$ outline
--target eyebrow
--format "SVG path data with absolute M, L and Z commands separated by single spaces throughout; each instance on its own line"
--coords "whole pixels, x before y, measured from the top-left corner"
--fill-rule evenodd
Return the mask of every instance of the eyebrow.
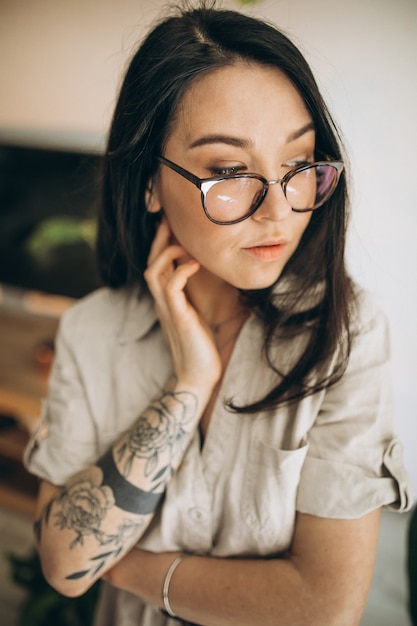
M 302 136 L 308 132 L 314 131 L 315 127 L 313 121 L 311 121 L 303 127 L 292 133 L 287 137 L 286 142 L 286 143 L 290 143 L 294 141 Z
M 253 146 L 253 142 L 248 139 L 219 134 L 213 134 L 207 135 L 198 138 L 189 145 L 189 149 L 215 143 L 221 143 L 235 147 L 242 148 L 249 148 Z M 286 143 L 291 143 L 308 132 L 316 130 L 312 121 L 290 134 L 286 139 Z
M 193 148 L 209 144 L 218 143 L 223 143 L 235 147 L 244 148 L 248 148 L 252 146 L 252 142 L 247 139 L 225 135 L 218 134 L 209 135 L 203 136 L 192 142 L 189 147 Z

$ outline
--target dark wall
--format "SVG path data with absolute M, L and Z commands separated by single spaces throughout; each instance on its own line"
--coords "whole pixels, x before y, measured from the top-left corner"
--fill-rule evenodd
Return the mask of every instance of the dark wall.
M 75 227 L 89 219 L 94 219 L 99 198 L 99 181 L 100 157 L 96 155 L 7 145 L 0 145 L 0 282 L 15 286 L 75 297 L 83 296 L 99 285 L 93 248 L 82 238 L 66 237 L 63 222 L 69 222 Z M 45 223 L 54 224 L 60 235 L 56 243 L 49 242 L 41 251 L 34 249 L 33 243 L 40 240 L 34 236 Z

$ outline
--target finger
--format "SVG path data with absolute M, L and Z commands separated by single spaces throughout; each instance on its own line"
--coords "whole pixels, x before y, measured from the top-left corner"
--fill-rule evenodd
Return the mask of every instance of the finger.
M 146 270 L 145 277 L 148 287 L 155 300 L 159 302 L 169 299 L 172 300 L 180 296 L 185 298 L 184 290 L 190 277 L 196 273 L 200 267 L 199 263 L 193 259 L 175 268 L 171 267 L 166 269 L 162 269 L 156 272 L 155 268 Z
M 158 226 L 154 239 L 151 245 L 150 251 L 147 262 L 148 265 L 152 264 L 162 251 L 165 248 L 169 245 L 172 232 L 168 223 L 167 219 L 164 217 Z
M 188 313 L 190 313 L 192 308 L 184 291 L 188 281 L 200 268 L 200 264 L 194 260 L 190 260 L 171 271 L 163 274 L 156 274 L 153 276 L 149 276 L 151 272 L 147 269 L 148 274 L 148 286 L 150 291 L 154 298 L 160 319 L 166 316 L 171 319 L 175 318 L 180 319 Z
M 165 289 L 168 299 L 172 299 L 174 303 L 180 294 L 183 298 L 183 301 L 188 302 L 184 292 L 186 286 L 190 278 L 197 273 L 200 268 L 200 263 L 194 259 L 190 259 L 185 263 L 178 266 L 172 274 L 166 284 Z
M 153 280 L 165 276 L 170 276 L 175 269 L 176 266 L 175 261 L 185 256 L 186 252 L 181 246 L 178 245 L 174 246 L 170 246 L 162 250 L 148 266 L 145 271 L 144 274 L 146 280 Z
M 185 251 L 181 246 L 170 246 L 162 251 L 159 255 L 147 269 L 145 270 L 143 275 L 149 289 L 155 300 L 159 302 L 166 297 L 165 292 L 167 284 L 172 277 L 176 269 L 175 261 L 184 255 Z

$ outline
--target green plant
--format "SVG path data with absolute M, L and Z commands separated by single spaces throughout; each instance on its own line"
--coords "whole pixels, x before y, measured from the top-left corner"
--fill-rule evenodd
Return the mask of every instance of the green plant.
M 40 258 L 46 257 L 51 250 L 59 246 L 72 244 L 80 241 L 84 241 L 92 248 L 94 248 L 96 235 L 96 223 L 94 219 L 82 219 L 71 216 L 54 216 L 45 220 L 38 225 L 30 236 L 26 244 L 26 249 L 34 256 Z
M 76 598 L 69 598 L 60 594 L 49 585 L 45 579 L 42 572 L 39 558 L 35 550 L 27 557 L 23 558 L 10 554 L 8 556 L 11 567 L 11 575 L 16 584 L 26 589 L 28 593 L 27 598 L 21 607 L 18 626 L 76 626 L 90 626 L 92 623 L 100 582 L 95 583 L 84 595 Z

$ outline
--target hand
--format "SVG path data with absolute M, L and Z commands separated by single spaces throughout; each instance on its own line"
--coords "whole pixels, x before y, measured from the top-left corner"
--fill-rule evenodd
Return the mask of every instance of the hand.
M 188 300 L 185 290 L 189 279 L 198 272 L 200 265 L 195 259 L 189 258 L 186 251 L 181 245 L 171 245 L 172 232 L 165 218 L 159 226 L 149 254 L 148 263 L 144 276 L 150 291 L 155 300 L 156 310 L 163 330 L 169 344 L 173 360 L 174 369 L 178 382 L 194 388 L 205 388 L 210 394 L 221 375 L 221 360 L 210 329 Z

